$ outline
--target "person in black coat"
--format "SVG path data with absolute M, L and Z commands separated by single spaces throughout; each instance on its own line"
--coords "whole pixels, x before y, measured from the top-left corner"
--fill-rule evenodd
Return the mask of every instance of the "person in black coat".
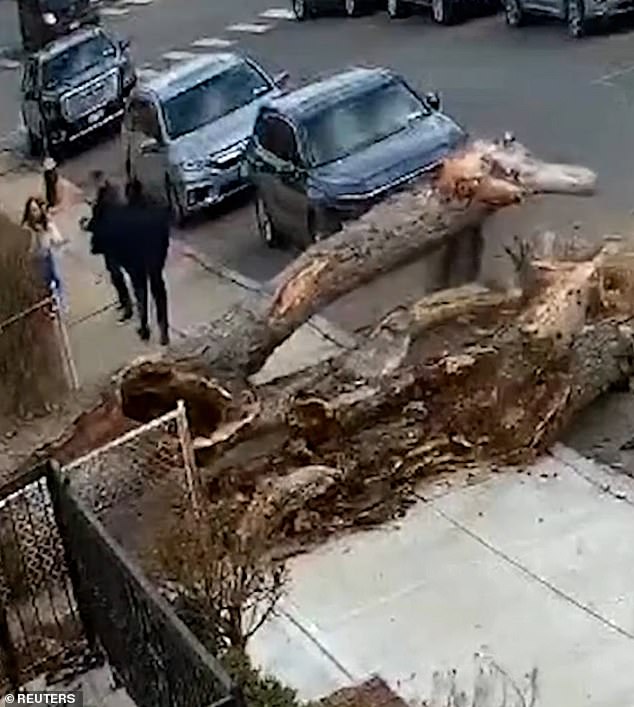
M 168 210 L 151 203 L 144 196 L 141 183 L 134 179 L 126 185 L 127 204 L 125 220 L 125 233 L 129 235 L 125 240 L 127 251 L 120 257 L 131 274 L 139 311 L 140 323 L 139 334 L 142 340 L 147 341 L 150 337 L 148 318 L 148 284 L 154 300 L 161 345 L 169 345 L 169 331 L 167 291 L 163 273 L 168 255 L 170 236 L 170 218 Z
M 92 233 L 91 250 L 93 254 L 103 255 L 105 265 L 117 294 L 118 300 L 118 307 L 121 312 L 120 321 L 127 321 L 133 317 L 132 301 L 124 274 L 124 265 L 122 261 L 121 244 L 121 210 L 123 206 L 116 186 L 106 179 L 102 172 L 97 171 L 92 174 L 96 189 L 96 198 L 93 206 L 92 215 L 84 227 Z

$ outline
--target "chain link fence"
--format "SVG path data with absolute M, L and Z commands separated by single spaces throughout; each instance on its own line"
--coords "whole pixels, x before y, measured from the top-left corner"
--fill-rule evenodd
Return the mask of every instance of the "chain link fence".
M 108 444 L 89 453 L 65 466 L 63 470 L 70 482 L 74 493 L 96 516 L 112 536 L 129 553 L 137 557 L 147 556 L 152 550 L 157 534 L 157 529 L 163 527 L 165 521 L 184 508 L 198 507 L 198 489 L 193 446 L 185 406 L 180 401 L 175 409 L 127 433 Z

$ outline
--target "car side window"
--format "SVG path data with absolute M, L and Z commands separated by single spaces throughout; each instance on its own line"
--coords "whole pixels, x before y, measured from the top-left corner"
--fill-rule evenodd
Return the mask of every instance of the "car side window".
M 261 119 L 256 127 L 255 134 L 257 140 L 262 148 L 282 161 L 299 164 L 301 160 L 299 154 L 295 132 L 289 123 L 280 118 L 272 116 L 266 116 Z
M 126 120 L 126 126 L 132 132 L 141 133 L 146 137 L 162 142 L 162 136 L 157 111 L 154 105 L 149 101 L 142 99 L 133 99 L 129 105 Z

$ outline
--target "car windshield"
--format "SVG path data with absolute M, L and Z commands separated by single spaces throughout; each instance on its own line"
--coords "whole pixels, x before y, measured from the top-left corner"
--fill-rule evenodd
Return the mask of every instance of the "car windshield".
M 52 57 L 43 64 L 43 82 L 46 87 L 51 87 L 65 83 L 82 73 L 101 63 L 104 58 L 110 58 L 116 56 L 116 50 L 112 43 L 103 35 L 97 35 L 69 47 Z
M 248 63 L 244 62 L 235 65 L 166 101 L 163 108 L 166 127 L 170 138 L 174 139 L 191 132 L 248 104 L 272 88 L 270 81 L 259 71 Z
M 303 123 L 307 149 L 307 156 L 312 166 L 319 166 L 343 158 L 390 136 L 406 127 L 414 121 L 429 115 L 430 109 L 401 81 L 395 80 L 332 104 L 325 109 L 312 116 Z

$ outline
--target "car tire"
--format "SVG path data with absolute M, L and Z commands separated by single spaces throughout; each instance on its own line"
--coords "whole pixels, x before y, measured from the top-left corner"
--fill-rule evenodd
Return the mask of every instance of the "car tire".
M 452 24 L 454 20 L 455 10 L 452 0 L 432 0 L 432 17 L 435 23 L 446 26 Z
M 279 232 L 275 227 L 262 198 L 256 194 L 255 203 L 255 215 L 258 234 L 263 244 L 270 248 L 281 248 L 283 245 L 283 240 Z
M 187 218 L 179 199 L 175 188 L 167 178 L 165 187 L 166 191 L 166 199 L 172 224 L 178 228 L 184 227 Z
M 585 16 L 585 9 L 583 0 L 567 0 L 567 20 L 568 34 L 575 39 L 579 39 L 585 36 L 587 32 L 587 22 Z
M 506 24 L 511 27 L 519 27 L 523 25 L 525 20 L 525 16 L 519 0 L 504 0 L 504 9 Z
M 407 14 L 407 8 L 406 3 L 402 0 L 387 0 L 387 10 L 388 16 L 392 19 L 397 19 L 403 17 Z
M 299 21 L 304 21 L 313 17 L 315 13 L 314 12 L 311 5 L 310 0 L 292 0 L 292 9 L 296 19 Z

